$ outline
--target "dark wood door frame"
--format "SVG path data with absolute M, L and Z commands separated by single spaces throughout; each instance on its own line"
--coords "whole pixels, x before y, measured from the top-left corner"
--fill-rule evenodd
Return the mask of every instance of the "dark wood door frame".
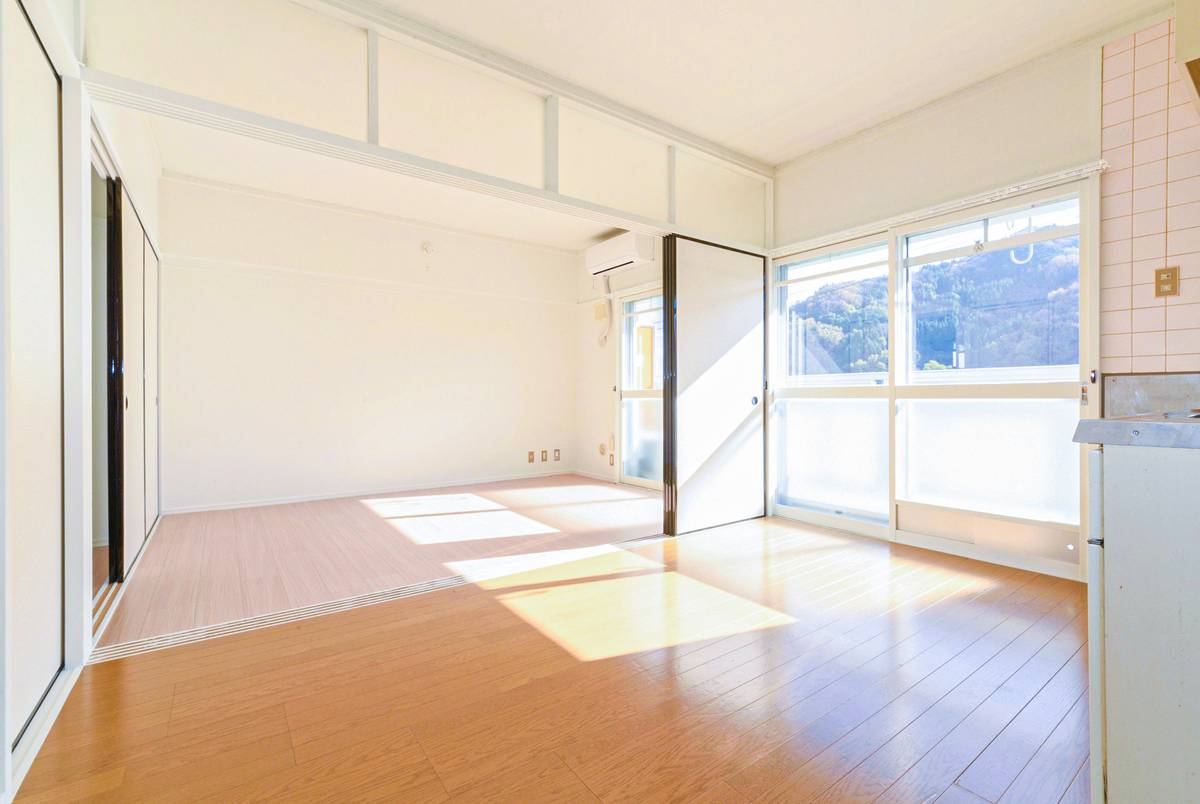
M 107 340 L 106 363 L 107 382 L 108 482 L 108 526 L 110 582 L 123 582 L 125 577 L 124 546 L 124 452 L 123 448 L 124 412 L 123 402 L 124 398 L 122 324 L 122 203 L 123 187 L 120 179 L 108 178 L 107 183 L 107 218 L 108 222 L 107 265 Z

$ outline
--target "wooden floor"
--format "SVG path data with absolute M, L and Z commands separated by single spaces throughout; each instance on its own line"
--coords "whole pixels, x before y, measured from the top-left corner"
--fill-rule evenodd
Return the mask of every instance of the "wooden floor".
M 20 801 L 109 800 L 666 801 L 1084 802 L 1088 800 L 1085 587 L 1081 584 L 775 520 L 757 520 L 672 540 L 597 549 L 574 561 L 388 603 L 86 667 L 21 789 Z
M 592 546 L 662 533 L 661 494 L 571 474 L 516 481 L 426 490 L 415 492 L 165 516 L 145 551 L 99 644 L 106 646 L 308 606 L 457 575 L 496 574 L 501 557 Z

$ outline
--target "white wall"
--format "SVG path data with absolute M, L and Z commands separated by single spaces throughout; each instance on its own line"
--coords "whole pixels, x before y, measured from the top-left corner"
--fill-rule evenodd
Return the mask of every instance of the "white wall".
M 822 236 L 1100 159 L 1099 95 L 1100 40 L 1068 48 L 781 166 L 775 181 L 775 244 L 782 245 Z
M 573 464 L 574 383 L 573 372 L 578 254 L 424 228 L 393 220 L 167 179 L 163 181 L 162 362 L 161 389 L 164 511 L 394 489 L 570 470 Z M 526 451 L 562 449 L 561 462 L 527 464 Z

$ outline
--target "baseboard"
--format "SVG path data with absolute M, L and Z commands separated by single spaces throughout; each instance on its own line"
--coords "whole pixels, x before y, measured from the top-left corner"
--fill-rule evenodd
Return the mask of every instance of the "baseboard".
M 773 504 L 767 514 L 824 528 L 846 532 L 883 541 L 891 541 L 886 523 L 879 523 L 828 514 L 793 506 Z
M 13 751 L 12 758 L 12 795 L 14 799 L 58 715 L 62 709 L 81 672 L 81 666 L 69 670 L 64 669 L 49 690 L 24 735 Z
M 366 490 L 341 492 L 328 494 L 267 498 L 223 504 L 192 506 L 175 506 L 161 510 L 163 515 L 229 510 L 276 505 L 392 494 L 399 494 L 432 489 L 567 475 L 579 475 L 606 482 L 615 482 L 610 479 L 602 478 L 583 472 L 559 468 L 555 470 L 516 474 L 450 480 L 398 487 L 394 486 Z
M 612 483 L 619 483 L 618 480 L 611 476 L 603 476 L 593 472 L 582 470 L 573 470 L 568 474 L 572 474 L 603 482 Z
M 959 556 L 980 561 L 1075 581 L 1082 581 L 1079 567 L 1065 562 L 1034 556 L 1024 555 L 986 548 L 973 544 L 934 536 L 930 536 L 903 531 L 897 531 L 895 541 L 901 544 Z

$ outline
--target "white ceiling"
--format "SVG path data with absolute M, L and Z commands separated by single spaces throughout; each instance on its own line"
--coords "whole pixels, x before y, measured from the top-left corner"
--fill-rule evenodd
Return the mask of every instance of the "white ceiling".
M 297 149 L 140 112 L 130 112 L 144 117 L 157 144 L 164 174 L 198 178 L 326 204 L 385 215 L 453 230 L 575 251 L 580 250 L 608 236 L 613 230 L 605 225 L 458 188 L 451 187 Z
M 743 0 L 735 2 L 664 0 L 376 0 L 406 16 L 501 53 L 764 162 L 778 164 L 1053 51 L 1169 5 L 1161 0 Z

